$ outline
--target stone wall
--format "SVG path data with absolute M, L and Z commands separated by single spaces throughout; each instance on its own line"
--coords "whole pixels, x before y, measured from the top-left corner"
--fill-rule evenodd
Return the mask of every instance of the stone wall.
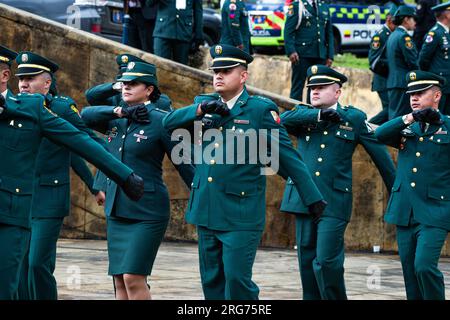
M 23 50 L 32 50 L 57 62 L 61 68 L 57 75 L 60 92 L 73 97 L 81 109 L 86 103 L 84 92 L 87 88 L 113 79 L 117 69 L 114 59 L 117 54 L 127 52 L 140 56 L 144 59 L 157 65 L 161 90 L 170 96 L 177 108 L 191 103 L 195 95 L 204 92 L 212 92 L 211 74 L 200 70 L 178 64 L 66 26 L 62 25 L 16 10 L 12 11 L 7 6 L 0 4 L 0 43 L 18 51 Z M 358 147 L 353 159 L 354 181 L 354 201 L 353 217 L 346 234 L 346 244 L 348 249 L 357 250 L 371 250 L 373 245 L 380 245 L 383 250 L 396 250 L 394 227 L 384 224 L 382 217 L 387 198 L 387 193 L 373 164 L 364 150 Z M 72 206 L 71 215 L 65 220 L 63 236 L 75 238 L 105 238 L 105 220 L 102 208 L 97 206 L 93 198 L 76 175 L 72 175 Z M 249 91 L 254 94 L 263 95 L 273 100 L 280 106 L 281 110 L 292 107 L 293 100 L 286 99 L 290 85 L 290 76 L 289 63 L 282 57 L 269 57 L 257 56 L 250 69 L 251 76 L 250 83 L 261 89 L 249 86 Z M 267 223 L 262 242 L 262 246 L 279 247 L 293 247 L 295 240 L 295 222 L 293 217 L 279 212 L 284 182 L 279 176 L 268 177 L 267 192 Z M 172 164 L 166 159 L 164 163 L 164 179 L 169 189 L 171 200 L 171 221 L 166 234 L 166 239 L 196 241 L 195 229 L 184 222 L 183 214 L 188 198 L 188 190 L 183 184 Z M 351 79 L 344 87 L 343 103 L 350 101 L 370 114 L 374 114 L 380 107 L 375 94 L 370 91 L 371 74 L 366 70 L 343 70 Z M 203 50 L 196 59 L 190 60 L 201 69 L 206 69 L 209 59 Z M 447 244 L 444 252 L 450 255 L 450 248 Z M 16 82 L 12 81 L 11 88 L 17 88 Z

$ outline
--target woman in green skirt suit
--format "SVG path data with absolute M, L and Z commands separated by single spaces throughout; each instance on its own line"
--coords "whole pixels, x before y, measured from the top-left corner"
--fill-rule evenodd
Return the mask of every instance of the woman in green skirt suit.
M 83 119 L 88 126 L 107 135 L 108 147 L 109 151 L 124 163 L 134 169 L 144 180 L 144 196 L 137 202 L 130 201 L 116 184 L 108 178 L 106 190 L 105 213 L 107 217 L 107 234 L 109 265 L 109 275 L 113 276 L 117 299 L 151 299 L 150 289 L 147 285 L 147 276 L 151 275 L 152 267 L 159 247 L 167 227 L 170 213 L 168 192 L 162 178 L 162 162 L 166 153 L 171 160 L 171 152 L 177 142 L 171 140 L 170 134 L 162 127 L 162 119 L 167 112 L 153 106 L 160 94 L 157 84 L 156 67 L 149 63 L 130 62 L 126 70 L 118 81 L 123 82 L 122 97 L 127 107 L 102 106 L 86 107 L 81 114 Z M 190 187 L 194 173 L 194 167 L 186 162 L 175 165 L 186 185 Z

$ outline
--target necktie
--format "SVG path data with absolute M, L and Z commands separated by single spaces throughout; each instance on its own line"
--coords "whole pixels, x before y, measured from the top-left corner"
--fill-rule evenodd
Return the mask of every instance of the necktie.
M 312 0 L 312 5 L 315 11 L 316 13 L 317 11 L 317 7 L 316 0 Z

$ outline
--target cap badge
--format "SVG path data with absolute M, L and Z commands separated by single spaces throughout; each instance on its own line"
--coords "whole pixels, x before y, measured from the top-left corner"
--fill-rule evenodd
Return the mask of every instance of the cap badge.
M 318 68 L 315 64 L 314 66 L 312 66 L 311 70 L 313 74 L 317 74 L 318 70 Z
M 128 56 L 124 55 L 121 57 L 122 64 L 123 63 L 127 63 L 128 61 Z
M 131 63 L 128 63 L 127 69 L 130 70 L 132 70 L 134 68 L 135 64 L 134 62 L 129 62 Z
M 22 54 L 22 60 L 23 62 L 27 62 L 28 60 L 28 55 L 26 54 Z
M 415 72 L 411 72 L 409 78 L 410 76 L 410 80 L 415 81 L 417 77 L 416 73 Z
M 219 45 L 218 44 L 215 48 L 215 53 L 218 55 L 222 54 L 222 50 L 223 51 L 221 46 Z

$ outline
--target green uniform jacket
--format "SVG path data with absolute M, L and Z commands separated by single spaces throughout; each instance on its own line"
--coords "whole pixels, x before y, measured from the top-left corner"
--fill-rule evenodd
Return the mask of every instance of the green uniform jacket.
M 431 125 L 426 132 L 422 133 L 417 122 L 407 127 L 400 117 L 392 119 L 376 129 L 376 137 L 383 143 L 399 149 L 398 156 L 397 174 L 385 214 L 385 222 L 401 226 L 408 226 L 412 211 L 415 220 L 422 224 L 450 230 L 450 120 L 447 116 L 441 115 L 441 119 L 445 122 L 441 125 Z
M 116 106 L 124 106 L 125 104 L 122 100 L 121 93 L 113 89 L 114 83 L 107 83 L 98 85 L 86 90 L 85 95 L 87 100 L 90 105 L 97 106 L 101 105 Z M 161 94 L 160 98 L 154 103 L 154 107 L 167 111 L 172 111 L 171 102 L 170 98 L 166 94 Z
M 101 106 L 85 108 L 82 112 L 82 118 L 89 127 L 108 135 L 108 148 L 115 157 L 132 168 L 139 175 L 144 179 L 145 186 L 144 195 L 138 202 L 132 202 L 121 190 L 117 188 L 117 184 L 107 179 L 105 211 L 106 215 L 139 220 L 168 220 L 170 212 L 168 192 L 162 178 L 162 163 L 165 155 L 171 156 L 172 149 L 179 142 L 171 141 L 170 135 L 162 126 L 162 118 L 168 112 L 157 109 L 152 105 L 148 105 L 150 124 L 145 124 L 133 122 L 128 126 L 128 119 L 117 118 L 113 112 L 114 107 L 108 106 Z M 181 164 L 175 166 L 186 184 L 190 187 L 194 174 L 194 167 L 190 164 Z
M 288 57 L 296 51 L 301 58 L 310 58 L 333 59 L 334 55 L 334 39 L 329 6 L 322 1 L 317 1 L 318 5 L 318 14 L 313 8 L 307 0 L 300 0 L 303 4 L 305 9 L 299 15 L 299 1 L 295 2 L 289 7 L 284 29 L 285 50 Z M 300 15 L 302 17 L 300 25 L 298 27 Z
M 223 3 L 222 10 L 222 19 L 221 38 L 220 43 L 235 46 L 244 45 L 244 49 L 248 54 L 250 51 L 250 37 L 251 37 L 249 24 L 249 20 L 248 13 L 245 7 L 245 2 L 242 0 L 227 0 Z
M 357 145 L 361 143 L 373 160 L 379 170 L 388 189 L 391 189 L 395 175 L 394 165 L 386 147 L 377 141 L 371 128 L 367 123 L 365 113 L 353 107 L 343 107 L 338 104 L 337 111 L 343 119 L 342 123 L 318 122 L 319 110 L 310 106 L 298 105 L 294 110 L 285 112 L 281 116 L 283 125 L 287 128 L 288 132 L 298 137 L 298 150 L 306 164 L 318 187 L 328 204 L 323 215 L 334 217 L 349 221 L 351 216 L 352 208 L 352 156 Z M 288 179 L 282 203 L 281 210 L 286 212 L 308 214 L 307 207 L 298 194 L 292 180 Z
M 397 27 L 388 39 L 387 46 L 387 55 L 389 70 L 389 75 L 387 81 L 387 89 L 400 88 L 407 88 L 406 75 L 410 71 L 419 69 L 418 64 L 418 55 L 417 48 L 412 39 L 412 38 L 403 27 Z
M 38 152 L 38 156 L 36 162 L 36 170 L 31 211 L 32 217 L 45 218 L 52 218 L 63 217 L 69 215 L 70 209 L 70 166 L 93 193 L 97 192 L 92 188 L 93 182 L 92 174 L 84 160 L 64 147 L 52 142 L 48 138 L 43 138 Z M 86 127 L 81 119 L 77 110 L 75 102 L 69 97 L 60 96 L 52 97 L 49 95 L 46 101 L 50 101 L 49 108 L 60 117 L 69 122 L 78 129 L 87 133 L 92 138 L 98 142 L 103 144 L 103 140 L 97 137 L 93 131 Z
M 266 208 L 265 198 L 266 188 L 266 177 L 260 173 L 266 167 L 258 156 L 249 152 L 249 146 L 256 146 L 248 141 L 237 159 L 236 140 L 245 139 L 247 129 L 251 129 L 262 134 L 258 139 L 258 144 L 265 144 L 270 152 L 274 143 L 278 142 L 279 156 L 279 174 L 286 178 L 291 175 L 299 190 L 304 202 L 308 205 L 323 199 L 299 155 L 293 146 L 284 127 L 279 124 L 278 108 L 271 100 L 261 97 L 250 96 L 245 89 L 231 110 L 229 115 L 220 119 L 219 128 L 216 132 L 221 137 L 221 141 L 203 141 L 202 145 L 195 145 L 209 155 L 214 154 L 211 160 L 202 158 L 201 164 L 196 162 L 196 170 L 186 215 L 186 222 L 215 230 L 228 231 L 247 230 L 260 231 L 264 229 Z M 198 105 L 201 101 L 220 99 L 217 94 L 197 96 L 193 105 L 176 110 L 168 114 L 163 121 L 164 127 L 170 130 L 181 128 L 189 129 L 191 135 L 198 135 L 194 130 L 194 121 L 200 120 L 196 114 Z M 225 161 L 228 156 L 236 160 L 231 163 Z M 244 159 L 243 164 L 236 164 L 238 159 Z M 259 131 L 266 128 L 267 132 Z M 249 159 L 254 155 L 253 162 Z M 278 132 L 280 137 L 275 137 Z
M 113 83 L 106 83 L 98 85 L 86 90 L 85 95 L 87 100 L 90 105 L 97 106 L 103 105 L 114 106 L 126 106 L 125 102 L 123 102 L 121 94 L 117 91 L 113 89 Z M 101 171 L 97 170 L 94 181 L 93 188 L 96 190 L 106 191 L 107 185 L 107 178 Z M 160 98 L 154 103 L 154 107 L 166 111 L 172 111 L 171 101 L 169 97 L 165 94 L 161 94 Z
M 387 42 L 388 38 L 391 33 L 390 29 L 385 25 L 372 37 L 368 57 L 369 61 L 369 65 L 372 65 L 375 60 L 381 55 L 378 62 L 386 66 L 389 64 L 386 57 L 387 48 L 385 46 Z M 387 89 L 386 84 L 387 78 L 375 73 L 373 73 L 372 87 L 372 91 L 383 91 Z
M 0 116 L 0 152 L 3 156 L 0 167 L 0 223 L 21 226 L 29 228 L 31 219 L 30 211 L 37 155 L 41 140 L 45 137 L 54 142 L 62 145 L 75 152 L 102 170 L 118 183 L 124 183 L 128 177 L 133 171 L 112 157 L 101 145 L 94 141 L 85 133 L 80 131 L 45 107 L 45 98 L 41 95 L 20 94 L 15 97 L 9 97 L 6 101 L 6 109 Z
M 450 40 L 450 35 L 441 24 L 437 23 L 428 33 L 423 43 L 423 45 L 419 55 L 419 61 L 420 69 L 431 72 L 446 78 L 447 82 L 443 89 L 443 94 L 450 94 L 450 62 L 449 58 Z
M 194 38 L 197 39 L 203 39 L 203 15 L 202 0 L 186 0 L 186 9 L 176 9 L 176 0 L 149 0 L 151 5 L 158 4 L 158 8 L 156 22 L 153 37 L 172 39 L 189 42 Z

